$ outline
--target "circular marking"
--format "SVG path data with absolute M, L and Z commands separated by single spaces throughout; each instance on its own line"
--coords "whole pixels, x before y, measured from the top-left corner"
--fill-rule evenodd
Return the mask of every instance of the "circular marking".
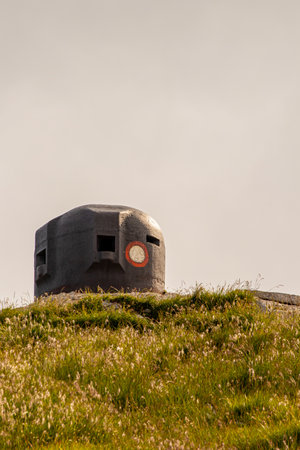
M 147 250 L 146 245 L 139 241 L 133 241 L 127 245 L 125 253 L 126 258 L 129 263 L 136 267 L 144 267 L 148 263 L 149 259 L 148 251 Z
M 144 262 L 145 258 L 145 254 L 144 250 L 141 246 L 137 245 L 135 245 L 131 247 L 129 251 L 129 255 L 130 259 L 136 263 L 140 264 Z

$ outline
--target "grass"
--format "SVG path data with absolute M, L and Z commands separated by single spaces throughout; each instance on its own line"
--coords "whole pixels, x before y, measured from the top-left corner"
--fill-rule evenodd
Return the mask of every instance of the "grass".
M 87 293 L 80 301 L 61 304 L 50 300 L 19 309 L 6 308 L 0 312 L 0 448 L 91 449 L 95 448 L 154 449 L 234 448 L 242 449 L 300 448 L 300 322 L 298 316 L 284 316 L 273 313 L 262 313 L 249 292 L 240 290 L 209 292 L 198 288 L 189 295 L 165 296 L 161 301 L 150 295 L 133 295 L 120 293 L 116 295 Z

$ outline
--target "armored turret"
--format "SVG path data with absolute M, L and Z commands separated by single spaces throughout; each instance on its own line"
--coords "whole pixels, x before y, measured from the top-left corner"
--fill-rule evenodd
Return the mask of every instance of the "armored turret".
M 76 208 L 50 221 L 36 231 L 35 240 L 34 276 L 35 280 L 34 296 L 38 297 L 46 293 L 68 292 L 87 288 L 93 291 L 114 289 L 127 291 L 134 290 L 150 290 L 156 292 L 164 291 L 165 279 L 165 248 L 163 236 L 160 227 L 150 216 L 139 210 L 124 206 L 96 205 L 84 205 Z

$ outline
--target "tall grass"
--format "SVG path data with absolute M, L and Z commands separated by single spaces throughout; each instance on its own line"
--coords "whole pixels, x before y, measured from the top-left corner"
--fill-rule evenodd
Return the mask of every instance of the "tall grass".
M 299 356 L 300 326 L 298 316 L 285 316 L 261 312 L 249 292 L 237 290 L 213 293 L 198 289 L 190 295 L 171 296 L 158 301 L 155 296 L 112 295 L 88 294 L 79 301 L 62 305 L 52 300 L 20 309 L 6 309 L 0 312 L 0 448 L 122 448 L 126 449 L 141 448 L 179 449 L 206 448 L 298 448 L 300 444 L 300 360 Z

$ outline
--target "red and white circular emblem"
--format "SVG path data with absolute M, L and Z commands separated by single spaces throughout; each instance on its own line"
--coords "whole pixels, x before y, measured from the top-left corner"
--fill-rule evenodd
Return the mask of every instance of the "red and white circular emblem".
M 129 263 L 136 267 L 144 267 L 148 263 L 149 259 L 148 251 L 147 250 L 146 245 L 139 241 L 133 241 L 127 245 L 125 253 L 126 258 Z

